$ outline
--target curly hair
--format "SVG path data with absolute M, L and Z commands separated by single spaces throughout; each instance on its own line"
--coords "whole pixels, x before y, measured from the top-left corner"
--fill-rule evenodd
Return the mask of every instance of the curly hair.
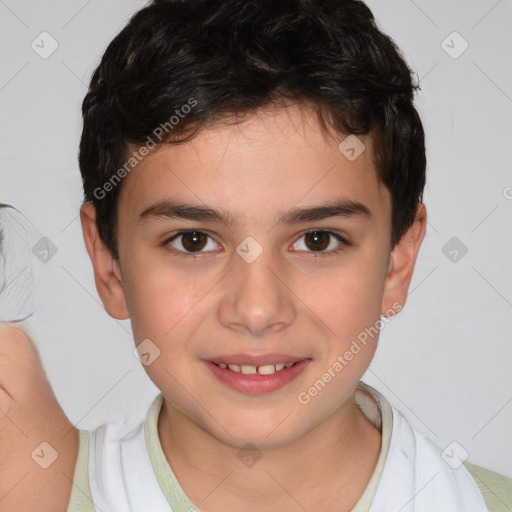
M 393 248 L 412 224 L 425 187 L 426 156 L 423 126 L 413 102 L 416 85 L 411 71 L 396 44 L 380 31 L 369 8 L 358 0 L 156 0 L 134 15 L 126 26 L 110 43 L 92 77 L 89 90 L 82 104 L 83 124 L 79 158 L 86 202 L 92 202 L 96 210 L 99 235 L 114 256 L 118 258 L 116 237 L 117 201 L 122 183 L 113 183 L 112 178 L 121 178 L 127 174 L 128 144 L 145 144 L 159 126 L 167 127 L 158 143 L 175 143 L 190 140 L 203 128 L 230 117 L 238 117 L 285 101 L 313 107 L 322 129 L 332 128 L 338 134 L 371 134 L 378 180 L 390 191 L 392 206 L 391 244 Z M 170 123 L 172 116 L 180 121 Z

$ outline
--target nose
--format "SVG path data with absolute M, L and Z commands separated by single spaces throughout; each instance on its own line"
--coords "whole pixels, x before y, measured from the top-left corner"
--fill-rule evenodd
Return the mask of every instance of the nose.
M 234 254 L 234 266 L 226 277 L 223 294 L 219 304 L 218 313 L 220 322 L 224 327 L 237 330 L 253 337 L 261 337 L 268 331 L 276 332 L 286 328 L 294 322 L 296 311 L 293 294 L 286 282 L 287 276 L 285 268 L 276 260 L 272 260 L 271 251 L 263 251 L 255 261 L 249 262 Z

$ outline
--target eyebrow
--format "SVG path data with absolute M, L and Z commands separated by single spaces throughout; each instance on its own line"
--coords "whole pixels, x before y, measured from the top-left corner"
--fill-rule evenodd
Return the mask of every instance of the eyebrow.
M 345 199 L 340 200 L 320 205 L 300 208 L 295 208 L 285 211 L 279 211 L 277 224 L 295 224 L 303 222 L 313 222 L 335 217 L 346 218 L 353 217 L 371 219 L 372 215 L 368 207 L 359 202 Z M 213 222 L 222 223 L 229 226 L 236 226 L 236 220 L 232 215 L 223 211 L 204 206 L 169 200 L 164 200 L 151 205 L 138 215 L 140 220 L 160 217 L 174 219 L 194 220 L 200 222 Z

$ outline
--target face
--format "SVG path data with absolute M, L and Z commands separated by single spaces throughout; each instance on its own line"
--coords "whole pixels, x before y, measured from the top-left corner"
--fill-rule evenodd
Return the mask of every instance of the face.
M 108 312 L 116 318 L 130 317 L 136 345 L 145 342 L 148 375 L 164 395 L 168 405 L 226 444 L 240 447 L 250 442 L 262 448 L 283 446 L 308 433 L 347 402 L 374 355 L 378 335 L 369 336 L 363 345 L 360 334 L 379 324 L 380 316 L 403 304 L 422 235 L 422 225 L 391 252 L 391 201 L 389 191 L 379 183 L 372 159 L 371 139 L 359 136 L 366 148 L 356 159 L 346 157 L 337 146 L 345 138 L 325 136 L 315 118 L 296 106 L 281 110 L 262 111 L 239 124 L 219 124 L 205 130 L 188 143 L 163 145 L 144 158 L 124 181 L 118 204 L 118 239 L 119 261 L 112 261 L 95 233 L 93 216 L 82 213 L 85 238 L 95 267 L 96 283 Z

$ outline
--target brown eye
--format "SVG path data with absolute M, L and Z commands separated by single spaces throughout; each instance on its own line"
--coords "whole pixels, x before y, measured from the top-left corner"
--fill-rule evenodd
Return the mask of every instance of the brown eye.
M 320 253 L 317 255 L 322 256 L 333 255 L 344 249 L 350 245 L 345 239 L 336 233 L 330 231 L 320 230 L 311 230 L 311 231 L 304 233 L 294 245 L 300 245 L 294 249 L 297 251 L 302 251 L 311 255 L 311 253 Z
M 305 243 L 308 248 L 312 250 L 317 250 L 321 251 L 326 249 L 329 245 L 330 240 L 331 236 L 326 232 L 319 232 L 313 231 L 305 234 Z
M 208 252 L 202 250 L 206 248 L 211 250 L 212 248 L 209 244 L 214 244 L 213 249 L 215 249 L 215 245 L 216 245 L 208 234 L 204 232 L 196 230 L 191 230 L 189 231 L 183 231 L 176 234 L 164 242 L 165 245 L 169 245 L 178 252 L 185 255 L 193 253 Z
M 182 235 L 182 243 L 184 248 L 188 251 L 198 251 L 204 248 L 206 244 L 207 237 L 204 233 L 195 231 L 193 232 L 188 232 Z

